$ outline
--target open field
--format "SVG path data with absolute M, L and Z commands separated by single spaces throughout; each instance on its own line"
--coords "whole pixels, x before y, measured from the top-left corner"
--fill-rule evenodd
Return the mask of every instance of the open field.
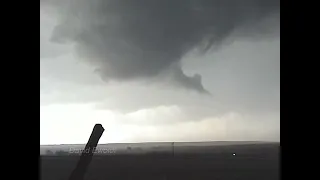
M 138 145 L 134 148 L 132 143 L 128 149 L 128 144 L 124 145 L 119 145 L 115 150 L 119 149 L 118 153 L 103 155 L 94 155 L 94 156 L 86 174 L 86 179 L 91 180 L 109 179 L 116 180 L 128 179 L 147 180 L 167 179 L 178 180 L 199 180 L 203 179 L 226 180 L 240 179 L 249 180 L 275 180 L 279 179 L 279 167 L 280 143 L 251 143 L 219 143 L 211 144 L 206 143 L 190 144 L 186 143 L 178 144 L 173 147 L 163 143 L 162 146 L 152 147 L 158 151 L 150 150 L 151 145 Z M 75 166 L 79 156 L 64 155 L 66 156 L 41 156 L 41 180 L 66 180 Z M 130 153 L 136 148 L 140 148 L 138 153 Z M 145 153 L 140 153 L 147 149 L 150 149 Z M 125 149 L 131 151 L 125 154 Z

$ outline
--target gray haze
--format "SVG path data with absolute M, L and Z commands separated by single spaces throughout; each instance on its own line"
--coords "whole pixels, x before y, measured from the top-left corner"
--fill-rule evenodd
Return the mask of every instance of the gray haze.
M 95 122 L 107 127 L 100 143 L 167 141 L 280 141 L 280 14 L 279 1 L 245 0 L 226 0 L 222 1 L 212 0 L 186 1 L 148 0 L 41 0 L 40 6 L 40 144 L 85 144 Z
M 273 27 L 279 23 L 280 17 L 280 0 L 184 0 L 94 0 L 68 0 L 64 1 L 42 0 L 39 4 L 45 8 L 51 7 L 58 12 L 59 16 L 58 22 L 53 31 L 51 41 L 58 43 L 70 43 L 76 46 L 78 57 L 96 68 L 96 72 L 106 81 L 131 81 L 135 80 L 152 81 L 167 81 L 172 84 L 203 93 L 208 93 L 202 82 L 201 75 L 196 72 L 192 75 L 188 75 L 181 69 L 181 61 L 191 50 L 196 50 L 199 55 L 211 49 L 220 48 L 224 43 L 232 42 L 234 38 L 244 37 L 257 39 L 267 36 L 271 36 L 275 33 Z M 40 56 L 55 54 L 51 50 L 45 54 L 42 50 Z M 263 20 L 272 17 L 270 21 Z M 43 43 L 40 36 L 40 44 Z

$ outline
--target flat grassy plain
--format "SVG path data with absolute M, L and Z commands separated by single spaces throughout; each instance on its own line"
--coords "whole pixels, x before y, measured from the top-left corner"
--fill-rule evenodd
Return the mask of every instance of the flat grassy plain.
M 230 144 L 218 144 L 213 145 L 207 144 L 189 145 L 186 143 L 172 147 L 168 147 L 163 151 L 149 151 L 145 153 L 123 153 L 125 152 L 110 154 L 95 154 L 88 168 L 85 180 L 181 180 L 260 180 L 276 180 L 280 179 L 280 143 L 256 143 Z M 74 168 L 79 158 L 79 155 L 70 155 L 70 154 L 55 156 L 40 156 L 40 175 L 42 180 L 67 180 L 71 172 Z

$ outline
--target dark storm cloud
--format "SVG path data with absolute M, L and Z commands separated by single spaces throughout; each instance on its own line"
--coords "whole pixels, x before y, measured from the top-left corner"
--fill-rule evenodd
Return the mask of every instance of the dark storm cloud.
M 76 44 L 78 54 L 91 64 L 97 67 L 97 71 L 105 81 L 114 80 L 123 81 L 154 78 L 165 73 L 178 85 L 201 92 L 207 92 L 201 82 L 201 76 L 197 74 L 191 77 L 184 74 L 181 68 L 180 62 L 184 55 L 191 50 L 196 49 L 205 52 L 213 47 L 219 46 L 233 33 L 239 29 L 247 29 L 251 36 L 269 34 L 269 27 L 258 24 L 265 18 L 275 14 L 279 14 L 280 8 L 280 0 L 74 0 L 64 1 L 40 0 L 41 5 L 52 5 L 58 7 L 60 20 L 53 33 L 52 40 L 56 42 L 71 42 Z

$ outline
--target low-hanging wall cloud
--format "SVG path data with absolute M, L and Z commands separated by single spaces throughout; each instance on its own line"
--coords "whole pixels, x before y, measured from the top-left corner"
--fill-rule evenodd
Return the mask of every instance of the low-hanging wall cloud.
M 233 34 L 239 37 L 258 37 L 272 34 L 272 27 L 271 23 L 261 24 L 264 19 L 272 16 L 276 22 L 280 21 L 280 0 L 179 0 L 67 0 L 63 1 L 45 0 L 40 0 L 40 8 L 53 7 L 57 10 L 58 23 L 54 29 L 51 41 L 59 43 L 71 43 L 75 45 L 77 53 L 82 60 L 94 66 L 104 81 L 111 81 L 155 80 L 154 78 L 167 76 L 171 83 L 202 93 L 209 93 L 201 81 L 201 74 L 190 76 L 185 74 L 181 66 L 181 59 L 189 52 L 196 49 L 199 53 L 204 53 L 214 47 L 219 47 Z M 242 30 L 247 33 L 236 32 Z

